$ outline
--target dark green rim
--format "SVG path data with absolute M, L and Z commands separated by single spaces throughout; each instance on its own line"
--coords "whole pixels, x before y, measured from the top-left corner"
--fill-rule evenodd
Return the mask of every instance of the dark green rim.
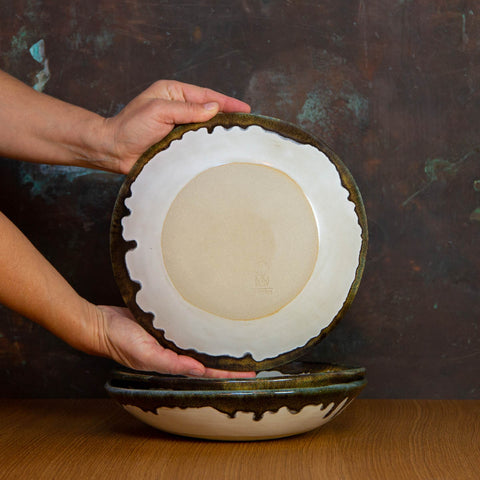
M 115 386 L 109 381 L 105 384 L 105 389 L 111 397 L 121 405 L 128 405 L 137 407 L 146 412 L 157 413 L 157 409 L 162 407 L 183 409 L 194 408 L 211 407 L 232 417 L 239 411 L 248 412 L 254 412 L 254 420 L 260 420 L 266 412 L 275 412 L 286 406 L 291 412 L 298 412 L 308 405 L 321 405 L 325 408 L 332 403 L 337 405 L 348 397 L 348 404 L 356 398 L 366 386 L 366 379 L 318 387 L 290 389 L 278 389 L 231 391 L 217 391 L 195 390 L 186 391 L 164 390 L 148 390 L 125 388 Z
M 160 374 L 152 372 L 138 372 L 133 370 L 117 369 L 111 372 L 110 379 L 112 385 L 119 383 L 133 389 L 163 389 L 186 390 L 255 390 L 287 388 L 316 387 L 359 380 L 365 378 L 365 368 L 359 367 L 348 367 L 335 365 L 300 362 L 293 362 L 286 365 L 280 366 L 274 375 L 268 377 L 235 379 L 229 378 L 201 378 L 176 375 Z

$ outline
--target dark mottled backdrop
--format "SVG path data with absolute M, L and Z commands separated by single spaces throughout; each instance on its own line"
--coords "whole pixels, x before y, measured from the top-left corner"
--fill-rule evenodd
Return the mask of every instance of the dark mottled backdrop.
M 158 78 L 172 78 L 210 87 L 249 101 L 256 112 L 295 122 L 330 144 L 351 170 L 363 194 L 369 220 L 371 241 L 364 278 L 353 307 L 335 330 L 314 352 L 316 358 L 367 366 L 370 383 L 366 397 L 480 398 L 480 87 L 480 1 L 353 0 L 349 1 L 233 1 L 89 0 L 85 1 L 1 0 L 0 5 L 0 67 L 38 89 L 106 116 L 116 115 L 129 100 Z M 83 295 L 97 303 L 121 303 L 109 264 L 108 235 L 110 214 L 122 177 L 79 169 L 33 165 L 5 159 L 0 162 L 0 207 Z M 9 396 L 99 396 L 111 362 L 78 353 L 36 325 L 3 307 L 0 311 L 0 393 Z M 48 64 L 41 56 L 42 40 Z

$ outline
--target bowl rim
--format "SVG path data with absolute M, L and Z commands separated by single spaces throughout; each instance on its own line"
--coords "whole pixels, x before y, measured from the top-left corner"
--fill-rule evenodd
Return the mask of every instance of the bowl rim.
M 365 378 L 348 382 L 312 387 L 288 388 L 272 389 L 246 390 L 184 390 L 162 389 L 154 389 L 150 390 L 125 388 L 112 386 L 109 379 L 105 384 L 105 389 L 110 393 L 124 395 L 133 398 L 141 396 L 153 399 L 163 397 L 168 398 L 177 397 L 211 399 L 227 397 L 232 398 L 252 398 L 263 397 L 278 398 L 282 396 L 314 396 L 320 393 L 328 393 L 339 390 L 351 390 L 366 386 L 367 380 Z
M 270 376 L 243 378 L 215 378 L 195 377 L 179 375 L 161 374 L 154 372 L 141 372 L 124 368 L 118 368 L 111 371 L 110 380 L 130 382 L 138 386 L 145 385 L 145 389 L 152 389 L 156 386 L 163 389 L 170 388 L 178 390 L 201 389 L 207 390 L 218 389 L 238 390 L 244 388 L 249 390 L 256 389 L 268 389 L 284 387 L 293 388 L 310 385 L 316 386 L 348 382 L 364 378 L 367 370 L 363 367 L 349 367 L 329 364 L 308 362 L 293 362 L 292 364 L 282 365 L 280 369 L 289 367 L 294 370 L 305 366 L 305 371 L 300 373 L 283 373 L 279 371 Z M 336 369 L 327 369 L 332 366 Z
M 307 352 L 324 338 L 338 323 L 351 304 L 358 290 L 365 266 L 368 243 L 368 229 L 365 209 L 360 192 L 350 172 L 335 152 L 325 143 L 294 124 L 271 117 L 252 114 L 236 113 L 222 113 L 205 122 L 177 126 L 173 131 L 162 140 L 151 147 L 140 157 L 127 175 L 119 191 L 113 210 L 110 229 L 110 254 L 114 277 L 124 301 L 138 323 L 159 341 L 161 345 L 179 354 L 187 355 L 198 360 L 207 367 L 236 371 L 267 370 L 291 362 Z M 247 128 L 254 125 L 302 144 L 311 145 L 327 155 L 339 174 L 342 186 L 349 191 L 349 200 L 353 203 L 361 231 L 361 246 L 355 276 L 342 307 L 331 321 L 328 326 L 322 329 L 317 336 L 311 338 L 303 345 L 270 358 L 256 360 L 248 353 L 240 358 L 224 355 L 211 355 L 191 349 L 182 349 L 165 337 L 164 331 L 153 327 L 153 314 L 143 311 L 136 302 L 136 295 L 140 287 L 138 283 L 130 279 L 126 263 L 126 253 L 137 245 L 135 241 L 124 241 L 122 234 L 122 218 L 130 213 L 124 202 L 131 194 L 131 186 L 147 163 L 158 153 L 168 148 L 172 142 L 182 138 L 185 133 L 205 128 L 210 132 L 218 126 L 228 129 L 235 127 Z
M 273 390 L 231 391 L 214 392 L 208 391 L 154 391 L 119 389 L 111 386 L 108 381 L 105 385 L 106 392 L 119 404 L 124 407 L 136 407 L 143 411 L 158 414 L 158 409 L 162 408 L 173 409 L 198 409 L 206 407 L 212 408 L 233 418 L 240 412 L 253 413 L 253 420 L 261 420 L 266 412 L 275 412 L 285 407 L 292 413 L 297 413 L 307 406 L 319 406 L 327 409 L 331 404 L 337 405 L 343 402 L 345 408 L 360 394 L 367 384 L 366 379 L 356 381 L 314 388 L 286 389 Z

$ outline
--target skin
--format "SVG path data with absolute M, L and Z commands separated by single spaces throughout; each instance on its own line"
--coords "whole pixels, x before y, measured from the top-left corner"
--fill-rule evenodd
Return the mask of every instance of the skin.
M 250 112 L 250 107 L 245 103 L 212 90 L 174 81 L 158 81 L 134 99 L 115 117 L 106 118 L 36 91 L 0 70 L 0 156 L 38 163 L 78 166 L 126 174 L 144 151 L 167 135 L 178 124 L 206 121 L 219 112 Z M 0 303 L 38 323 L 75 348 L 93 355 L 108 357 L 126 366 L 139 370 L 210 377 L 252 377 L 254 372 L 229 372 L 207 368 L 197 361 L 164 348 L 135 322 L 129 310 L 121 307 L 95 305 L 79 295 L 6 216 L 0 215 Z

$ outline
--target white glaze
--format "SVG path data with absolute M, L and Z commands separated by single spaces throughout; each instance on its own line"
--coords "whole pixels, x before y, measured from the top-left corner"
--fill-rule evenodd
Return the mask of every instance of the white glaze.
M 300 434 L 320 427 L 338 415 L 348 402 L 348 397 L 336 406 L 332 403 L 326 406 L 320 405 L 308 405 L 298 412 L 292 412 L 286 407 L 282 407 L 276 412 L 266 412 L 260 420 L 254 420 L 254 413 L 238 411 L 233 418 L 211 407 L 191 408 L 182 409 L 177 407 L 173 408 L 161 407 L 157 409 L 156 413 L 144 411 L 137 407 L 129 405 L 123 405 L 127 411 L 140 420 L 154 427 L 167 432 L 184 436 L 216 440 L 239 441 L 264 440 L 285 437 Z
M 276 356 L 302 346 L 328 326 L 343 306 L 355 277 L 362 242 L 361 231 L 353 202 L 348 199 L 349 193 L 342 185 L 339 173 L 326 155 L 309 145 L 303 145 L 256 126 L 245 129 L 216 127 L 211 134 L 204 128 L 186 133 L 181 140 L 174 141 L 167 150 L 161 152 L 145 165 L 141 173 L 131 187 L 132 196 L 124 202 L 132 212 L 122 220 L 124 240 L 136 240 L 138 246 L 126 254 L 126 263 L 131 278 L 142 285 L 135 299 L 144 311 L 154 313 L 154 327 L 164 330 L 166 338 L 182 349 L 192 349 L 211 355 L 229 355 L 238 358 L 249 352 L 258 361 Z M 227 319 L 207 312 L 185 301 L 173 285 L 166 271 L 159 243 L 164 222 L 171 204 L 184 186 L 199 174 L 212 167 L 241 162 L 270 166 L 283 172 L 299 185 L 311 204 L 319 233 L 319 250 L 313 273 L 302 291 L 289 303 L 273 314 L 258 319 L 245 321 Z

